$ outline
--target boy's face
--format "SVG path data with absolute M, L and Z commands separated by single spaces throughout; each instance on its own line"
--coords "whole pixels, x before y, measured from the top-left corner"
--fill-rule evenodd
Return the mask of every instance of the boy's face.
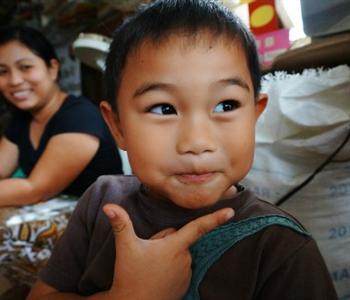
M 237 183 L 246 175 L 252 164 L 255 140 L 255 122 L 267 103 L 264 99 L 255 104 L 253 88 L 244 53 L 239 44 L 223 38 L 213 39 L 208 35 L 199 40 L 188 39 L 178 35 L 172 35 L 166 41 L 159 44 L 145 43 L 134 53 L 129 56 L 123 74 L 118 95 L 118 115 L 116 117 L 105 102 L 101 107 L 105 118 L 120 147 L 127 151 L 132 170 L 142 183 L 156 195 L 170 200 L 180 206 L 188 208 L 199 208 L 214 204 L 219 200 L 233 195 L 237 191 L 233 185 Z

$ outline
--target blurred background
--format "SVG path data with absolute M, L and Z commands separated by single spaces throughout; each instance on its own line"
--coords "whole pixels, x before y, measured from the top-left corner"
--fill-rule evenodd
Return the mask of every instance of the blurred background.
M 265 73 L 275 70 L 289 70 L 300 71 L 307 67 L 334 66 L 350 61 L 349 37 L 350 23 L 350 0 L 342 0 L 223 0 L 225 5 L 236 12 L 251 29 L 257 38 L 257 42 L 262 66 Z M 102 74 L 104 54 L 108 51 L 109 39 L 113 31 L 122 21 L 125 17 L 133 12 L 139 4 L 148 2 L 152 0 L 102 0 L 98 1 L 86 0 L 0 0 L 0 25 L 16 23 L 29 25 L 39 29 L 46 35 L 55 46 L 61 60 L 62 68 L 61 85 L 67 92 L 75 94 L 83 94 L 98 101 L 103 97 Z M 310 45 L 317 43 L 318 49 L 305 57 L 305 52 L 310 53 Z M 305 51 L 301 54 L 293 50 L 301 48 Z M 341 43 L 340 47 L 335 47 L 334 43 Z M 340 58 L 338 53 L 344 53 Z M 0 114 L 3 109 L 0 104 Z

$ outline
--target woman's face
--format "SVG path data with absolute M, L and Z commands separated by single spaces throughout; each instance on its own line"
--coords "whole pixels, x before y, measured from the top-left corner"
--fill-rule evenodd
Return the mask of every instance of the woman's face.
M 56 81 L 58 73 L 58 62 L 54 59 L 51 60 L 51 65 L 47 66 L 44 60 L 18 41 L 12 41 L 0 46 L 0 91 L 7 100 L 19 109 L 34 112 L 41 109 L 51 100 L 53 92 L 56 87 Z

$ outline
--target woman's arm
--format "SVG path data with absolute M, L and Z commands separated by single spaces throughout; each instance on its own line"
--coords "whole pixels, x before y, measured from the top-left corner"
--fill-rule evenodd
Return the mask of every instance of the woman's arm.
M 17 145 L 8 140 L 6 137 L 2 137 L 1 139 L 0 137 L 0 179 L 6 178 L 10 176 L 15 170 L 18 164 L 19 152 Z
M 11 206 L 24 205 L 43 201 L 59 193 L 72 183 L 85 168 L 94 156 L 98 149 L 99 145 L 99 139 L 91 135 L 80 133 L 65 133 L 54 136 L 50 139 L 45 150 L 30 174 L 28 178 L 22 179 L 5 179 L 0 181 L 0 207 L 7 206 Z

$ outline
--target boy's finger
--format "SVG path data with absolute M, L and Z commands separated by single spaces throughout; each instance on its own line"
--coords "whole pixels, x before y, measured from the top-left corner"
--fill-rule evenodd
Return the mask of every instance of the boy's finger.
M 225 208 L 215 212 L 201 217 L 189 223 L 184 226 L 173 235 L 176 241 L 177 242 L 187 248 L 196 241 L 202 236 L 220 225 L 226 222 L 234 216 L 234 210 L 231 208 Z
M 114 204 L 106 204 L 103 208 L 104 213 L 106 214 L 112 227 L 115 239 L 119 242 L 115 244 L 129 242 L 136 239 L 136 235 L 133 228 L 133 225 L 128 214 L 121 206 Z
M 176 230 L 175 228 L 167 228 L 155 234 L 150 238 L 151 240 L 160 239 L 165 237 L 177 231 Z

